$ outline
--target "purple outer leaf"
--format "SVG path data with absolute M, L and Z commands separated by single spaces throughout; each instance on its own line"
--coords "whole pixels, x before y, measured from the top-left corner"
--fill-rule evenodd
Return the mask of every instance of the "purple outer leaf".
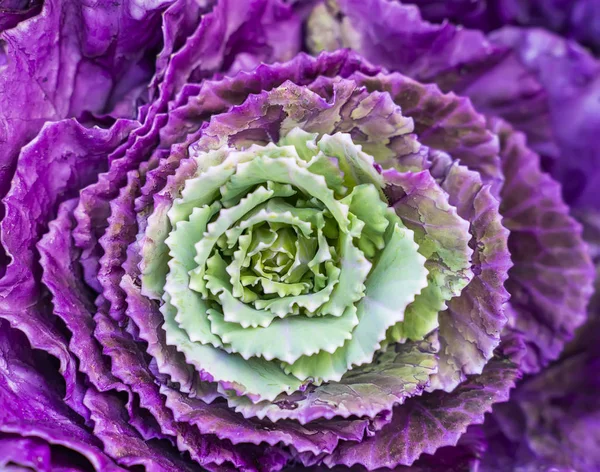
M 13 179 L 11 191 L 4 200 L 7 215 L 1 224 L 2 242 L 13 260 L 0 282 L 0 316 L 27 334 L 30 341 L 35 348 L 42 349 L 58 358 L 61 364 L 61 370 L 67 382 L 66 401 L 79 410 L 80 392 L 76 382 L 76 366 L 72 353 L 68 352 L 66 336 L 51 309 L 46 295 L 38 284 L 39 267 L 36 258 L 35 246 L 60 202 L 73 196 L 79 188 L 96 178 L 97 173 L 104 168 L 107 150 L 116 147 L 133 127 L 133 122 L 122 121 L 109 130 L 96 129 L 87 130 L 73 120 L 46 125 L 37 138 L 22 151 L 19 161 L 19 170 Z
M 128 172 L 126 185 L 121 190 L 119 196 L 110 202 L 110 216 L 107 221 L 108 225 L 106 231 L 99 241 L 104 253 L 99 262 L 100 266 L 97 277 L 99 283 L 102 287 L 102 295 L 106 300 L 107 310 L 110 317 L 118 321 L 122 321 L 125 314 L 125 295 L 118 285 L 126 272 L 120 267 L 126 260 L 128 243 L 134 239 L 136 234 L 136 215 L 134 209 L 134 200 L 140 189 L 141 182 L 140 173 L 136 170 Z
M 563 194 L 566 201 L 572 206 L 587 208 L 600 208 L 600 149 L 597 131 L 600 126 L 600 62 L 576 44 L 542 30 L 522 30 L 515 28 L 506 28 L 490 34 L 490 38 L 497 46 L 510 48 L 518 61 L 520 69 L 535 78 L 545 94 L 550 121 L 549 129 L 558 152 L 548 153 L 546 147 L 534 145 L 533 149 L 552 159 L 548 164 L 554 177 L 563 184 Z M 483 94 L 475 103 L 503 117 L 502 109 L 496 110 L 493 94 L 490 98 Z M 529 136 L 533 130 L 528 127 L 521 127 Z M 511 123 L 511 116 L 506 116 Z
M 13 28 L 21 22 L 39 13 L 42 7 L 43 3 L 41 0 L 4 0 L 0 6 L 0 32 Z
M 244 443 L 257 444 L 265 443 L 274 446 L 278 444 L 292 447 L 299 452 L 310 452 L 316 455 L 322 453 L 331 453 L 341 440 L 360 441 L 372 429 L 372 422 L 368 419 L 359 419 L 348 421 L 342 419 L 331 421 L 318 421 L 303 425 L 293 421 L 279 421 L 276 425 L 268 420 L 243 419 L 224 403 L 208 405 L 203 401 L 187 397 L 175 390 L 165 387 L 161 391 L 166 397 L 167 406 L 172 410 L 175 418 L 180 421 L 196 425 L 203 434 L 213 434 L 222 439 L 228 439 L 234 444 Z
M 92 466 L 85 457 L 72 450 L 63 449 L 59 446 L 54 446 L 39 438 L 33 437 L 24 437 L 12 434 L 0 433 L 0 466 L 4 472 L 29 472 L 33 470 L 44 472 L 82 472 Z M 113 469 L 121 471 L 124 469 Z
M 81 269 L 77 261 L 79 251 L 74 248 L 71 233 L 73 223 L 72 212 L 77 200 L 69 200 L 60 205 L 57 219 L 50 223 L 50 229 L 37 245 L 40 255 L 40 261 L 43 271 L 42 280 L 53 295 L 54 314 L 62 318 L 71 333 L 69 348 L 78 359 L 80 371 L 86 374 L 89 381 L 100 391 L 115 390 L 129 393 L 128 411 L 130 423 L 149 437 L 156 436 L 153 426 L 148 427 L 145 415 L 139 409 L 129 387 L 123 384 L 112 375 L 108 359 L 102 355 L 102 347 L 94 335 L 95 324 L 92 317 L 95 310 L 91 300 L 91 294 L 80 279 Z
M 158 442 L 144 441 L 130 425 L 127 417 L 123 415 L 124 409 L 122 404 L 116 396 L 110 395 L 102 395 L 93 389 L 89 389 L 85 398 L 85 404 L 90 409 L 92 417 L 95 423 L 95 435 L 102 440 L 107 452 L 125 467 L 131 467 L 135 465 L 144 465 L 148 471 L 155 472 L 167 471 L 171 472 L 188 471 L 200 471 L 201 467 L 191 465 L 165 444 Z
M 498 208 L 498 201 L 491 195 L 489 186 L 483 184 L 478 174 L 450 161 L 447 157 L 439 154 L 434 157 L 431 173 L 441 181 L 441 186 L 449 195 L 449 203 L 456 207 L 459 216 L 471 223 L 470 231 L 473 237 L 472 244 L 474 250 L 472 271 L 474 276 L 470 284 L 461 292 L 461 296 L 453 299 L 448 304 L 448 310 L 439 314 L 441 354 L 438 374 L 433 378 L 432 387 L 451 389 L 465 378 L 465 374 L 478 374 L 500 342 L 500 334 L 507 321 L 503 308 L 509 297 L 504 285 L 508 276 L 507 272 L 512 264 L 507 246 L 508 231 L 502 226 Z
M 559 184 L 541 171 L 538 155 L 526 148 L 524 134 L 516 132 L 506 123 L 498 119 L 489 119 L 489 127 L 499 136 L 501 143 L 501 155 L 506 181 L 502 190 L 500 210 L 504 218 L 503 223 L 510 230 L 509 249 L 516 265 L 510 270 L 506 286 L 511 295 L 510 303 L 514 313 L 510 324 L 521 332 L 528 348 L 526 356 L 521 362 L 521 368 L 526 372 L 537 372 L 551 360 L 555 360 L 573 333 L 585 320 L 588 302 L 593 290 L 594 269 L 585 245 L 581 237 L 581 227 L 569 214 L 569 208 L 562 202 Z
M 528 27 L 536 26 L 551 30 L 562 35 L 576 40 L 590 47 L 596 52 L 600 52 L 600 5 L 594 0 L 454 0 L 450 2 L 445 0 L 410 0 L 405 3 L 418 5 L 425 20 L 436 22 L 441 22 L 448 19 L 454 23 L 463 25 L 470 28 L 488 31 L 507 25 L 516 25 Z
M 386 467 L 378 469 L 375 472 L 459 472 L 476 471 L 480 463 L 480 459 L 488 445 L 484 434 L 479 425 L 473 425 L 468 428 L 466 433 L 461 436 L 456 445 L 439 448 L 433 455 L 423 454 L 410 466 L 401 465 L 391 469 Z M 324 466 L 300 467 L 287 467 L 284 472 L 369 472 L 364 466 L 357 464 L 351 467 L 341 466 L 335 466 L 331 468 Z
M 423 20 L 417 7 L 387 0 L 337 0 L 339 7 L 348 24 L 350 30 L 345 45 L 353 48 L 367 59 L 392 71 L 398 71 L 418 80 L 427 82 L 443 74 L 454 72 L 466 64 L 473 65 L 500 51 L 493 47 L 482 32 L 462 29 L 448 23 L 440 25 L 431 24 Z
M 64 321 L 71 334 L 69 349 L 79 360 L 79 368 L 98 389 L 105 390 L 113 388 L 125 389 L 111 373 L 106 361 L 102 356 L 102 347 L 93 336 L 95 325 L 93 319 L 95 308 L 91 301 L 91 294 L 81 279 L 81 271 L 78 261 L 79 252 L 74 248 L 71 233 L 74 222 L 72 216 L 77 199 L 64 201 L 59 207 L 57 218 L 49 224 L 49 230 L 36 245 L 40 255 L 40 264 L 43 270 L 42 281 L 52 294 L 54 307 L 53 313 Z
M 598 447 L 600 443 L 600 399 L 597 393 L 600 389 L 600 384 L 597 372 L 600 367 L 600 348 L 598 342 L 600 334 L 600 278 L 597 272 L 594 295 L 589 308 L 589 319 L 578 331 L 575 338 L 567 346 L 561 358 L 542 372 L 526 380 L 515 390 L 509 403 L 495 407 L 493 416 L 486 420 L 485 429 L 490 447 L 482 461 L 482 472 L 492 472 L 499 470 L 557 470 L 561 471 L 600 470 L 600 455 Z M 590 245 L 597 270 L 600 268 L 600 213 L 587 212 L 579 215 L 584 226 L 584 236 Z
M 3 407 L 0 411 L 0 433 L 15 434 L 24 437 L 34 437 L 51 444 L 63 446 L 85 456 L 96 469 L 110 471 L 121 470 L 112 460 L 103 453 L 100 441 L 89 432 L 83 423 L 83 419 L 65 404 L 62 397 L 64 393 L 63 386 L 55 380 L 59 378 L 44 354 L 33 351 L 23 333 L 10 327 L 3 319 L 0 323 L 0 403 Z
M 510 391 L 519 375 L 517 366 L 506 360 L 495 358 L 487 364 L 481 375 L 472 377 L 461 385 L 452 393 L 438 391 L 410 399 L 405 404 L 395 408 L 392 422 L 371 438 L 366 438 L 360 444 L 348 443 L 343 444 L 331 455 L 323 458 L 323 463 L 330 467 L 337 464 L 349 466 L 359 463 L 372 470 L 382 467 L 393 468 L 400 464 L 410 465 L 423 453 L 432 454 L 442 446 L 455 445 L 461 435 L 469 425 L 482 423 L 485 412 L 490 410 L 493 403 L 507 401 Z
M 78 1 L 44 0 L 40 14 L 20 23 L 17 28 L 3 32 L 0 43 L 3 47 L 0 57 L 0 92 L 2 99 L 0 110 L 0 141 L 3 145 L 0 161 L 0 198 L 5 195 L 9 187 L 20 149 L 38 133 L 46 121 L 54 121 L 87 113 L 107 113 L 119 108 L 121 116 L 134 117 L 138 93 L 131 95 L 151 75 L 151 63 L 145 55 L 158 44 L 160 37 L 159 29 L 161 2 L 157 2 L 147 9 L 136 5 L 133 1 L 114 2 L 103 0 L 90 7 Z M 130 13 L 136 7 L 137 20 Z M 89 34 L 92 29 L 96 34 Z M 88 93 L 91 88 L 95 93 Z

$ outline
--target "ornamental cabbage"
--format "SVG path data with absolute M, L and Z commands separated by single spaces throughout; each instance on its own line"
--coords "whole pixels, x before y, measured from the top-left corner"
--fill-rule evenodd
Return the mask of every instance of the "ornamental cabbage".
M 0 301 L 0 464 L 42 470 L 256 471 L 301 470 L 518 470 L 534 467 L 568 467 L 592 471 L 599 463 L 591 441 L 577 444 L 580 435 L 597 424 L 596 384 L 587 374 L 598 359 L 592 340 L 598 324 L 590 315 L 589 332 L 574 332 L 586 319 L 593 287 L 598 241 L 594 122 L 598 62 L 582 49 L 551 33 L 511 28 L 489 34 L 423 21 L 417 7 L 386 0 L 295 2 L 279 0 L 148 1 L 102 2 L 92 8 L 74 0 L 26 4 L 18 16 L 0 16 L 5 52 L 0 79 L 3 152 L 0 185 L 5 210 L 0 225 L 2 247 Z M 589 82 L 576 81 L 563 66 L 569 51 Z M 575 168 L 585 173 L 576 189 L 568 185 Z M 557 448 L 552 434 L 569 430 Z M 555 406 L 574 395 L 576 407 Z M 590 160 L 572 158 L 584 147 Z M 578 223 L 565 200 L 576 207 Z

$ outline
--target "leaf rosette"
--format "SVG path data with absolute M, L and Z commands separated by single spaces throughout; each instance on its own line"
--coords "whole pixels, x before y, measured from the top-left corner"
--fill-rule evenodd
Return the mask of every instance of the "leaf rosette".
M 172 328 L 183 331 L 195 348 L 181 350 L 188 360 L 217 381 L 236 386 L 235 391 L 256 399 L 273 400 L 281 392 L 294 392 L 309 383 L 339 381 L 347 370 L 370 362 L 389 328 L 403 321 L 403 312 L 427 284 L 426 260 L 419 252 L 412 233 L 388 206 L 383 193 L 383 179 L 374 166 L 373 158 L 354 145 L 348 134 L 318 136 L 295 128 L 276 144 L 253 145 L 243 151 L 226 147 L 192 155 L 198 169 L 186 182 L 167 213 L 168 221 L 157 219 L 149 224 L 141 244 L 143 254 L 152 254 L 151 260 L 142 260 L 142 289 L 148 296 L 161 295 L 161 312 L 170 323 L 166 338 L 175 338 Z M 163 242 L 157 234 L 169 234 Z
M 453 297 L 457 297 L 472 278 L 469 222 L 460 217 L 431 173 L 384 169 L 354 140 L 350 132 L 365 107 L 363 118 L 382 121 L 379 127 L 364 127 L 372 142 L 363 145 L 377 155 L 391 154 L 384 145 L 390 134 L 414 154 L 422 148 L 411 132 L 414 125 L 384 93 L 371 94 L 351 81 L 336 80 L 332 83 L 345 102 L 358 101 L 354 116 L 341 121 L 327 117 L 326 112 L 344 103 L 327 104 L 316 92 L 287 83 L 242 104 L 230 113 L 213 118 L 162 190 L 155 194 L 145 229 L 137 238 L 140 295 L 153 299 L 160 308 L 167 343 L 183 354 L 187 362 L 217 385 L 217 392 L 246 417 L 267 417 L 273 421 L 290 418 L 305 423 L 323 417 L 374 416 L 428 387 L 436 370 L 438 314 Z M 399 376 L 387 390 L 373 396 L 375 408 L 354 395 L 351 401 L 332 401 L 315 408 L 338 382 L 353 387 L 376 358 L 398 371 L 413 371 L 409 379 Z M 282 101 L 291 105 L 281 116 L 262 115 L 279 137 L 276 145 L 270 138 L 247 140 L 266 124 L 262 121 L 229 127 L 226 120 L 273 107 Z M 296 392 L 312 395 L 300 408 L 276 408 Z M 418 360 L 417 364 L 393 353 L 402 344 Z M 317 112 L 308 120 L 297 119 L 311 109 Z M 383 104 L 382 110 L 367 112 L 377 101 Z M 127 292 L 128 276 L 121 285 Z
M 522 137 L 502 120 L 479 115 L 469 100 L 373 66 L 346 49 L 313 57 L 301 54 L 289 61 L 207 80 L 201 69 L 176 75 L 183 62 L 164 54 L 164 80 L 156 78 L 157 99 L 144 107 L 139 122 L 120 120 L 110 128 L 85 128 L 71 120 L 48 124 L 22 153 L 18 165 L 44 177 L 34 181 L 19 171 L 4 202 L 8 213 L 2 223 L 3 243 L 13 260 L 2 280 L 1 316 L 22 329 L 34 347 L 58 357 L 66 386 L 63 416 L 71 426 L 58 441 L 85 454 L 99 468 L 142 465 L 159 470 L 223 470 L 276 471 L 293 464 L 380 468 L 411 464 L 447 445 L 454 445 L 469 425 L 480 423 L 493 404 L 505 400 L 519 375 L 525 340 L 531 372 L 553 357 L 582 318 L 591 284 L 589 261 L 578 230 L 559 194 L 557 184 L 541 172 L 537 155 L 528 150 Z M 208 52 L 225 11 L 221 1 L 193 34 L 195 49 Z M 15 352 L 25 366 L 37 361 L 9 340 L 1 352 Z M 62 402 L 60 389 L 46 388 L 38 403 Z M 363 50 L 369 37 L 352 16 Z M 34 436 L 51 437 L 51 430 L 42 421 Z M 291 11 L 283 6 L 265 20 Z M 79 413 L 88 423 L 70 421 Z M 29 414 L 40 418 L 43 407 Z

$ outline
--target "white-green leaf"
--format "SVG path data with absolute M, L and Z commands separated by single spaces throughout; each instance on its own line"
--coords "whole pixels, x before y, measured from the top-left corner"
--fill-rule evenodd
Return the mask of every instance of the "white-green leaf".
M 358 326 L 354 330 L 352 338 L 332 354 L 324 352 L 311 356 L 305 356 L 286 367 L 286 371 L 301 379 L 313 378 L 325 381 L 339 381 L 345 372 L 355 366 L 371 362 L 374 354 L 384 339 L 388 328 L 403 319 L 406 308 L 427 284 L 427 271 L 425 267 L 425 258 L 418 253 L 418 247 L 414 241 L 412 232 L 403 226 L 399 220 L 390 216 L 390 227 L 386 235 L 387 242 L 366 282 L 366 294 L 357 305 Z

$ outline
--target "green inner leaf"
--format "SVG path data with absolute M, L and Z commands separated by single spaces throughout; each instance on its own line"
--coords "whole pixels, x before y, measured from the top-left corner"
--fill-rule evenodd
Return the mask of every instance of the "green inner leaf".
M 375 167 L 373 158 L 352 142 L 350 134 L 320 135 L 294 129 L 277 144 L 253 145 L 244 151 L 225 148 L 196 154 L 197 171 L 191 176 L 172 179 L 180 185 L 157 199 L 157 213 L 150 218 L 143 244 L 142 285 L 145 292 L 161 296 L 167 342 L 175 346 L 195 368 L 212 376 L 227 397 L 246 396 L 251 403 L 273 400 L 279 393 L 297 391 L 304 383 L 338 382 L 349 370 L 369 363 L 385 343 L 421 336 L 430 331 L 445 300 L 459 292 L 468 279 L 463 258 L 471 253 L 455 254 L 465 244 L 460 223 L 459 242 L 452 248 L 434 230 L 421 224 L 437 210 L 451 215 L 448 225 L 456 225 L 455 213 L 436 190 L 427 188 L 414 213 L 409 207 L 390 209 L 383 190 L 388 183 Z M 176 195 L 169 206 L 161 203 Z
M 355 366 L 371 362 L 373 355 L 384 339 L 388 328 L 403 320 L 405 309 L 427 285 L 427 271 L 425 267 L 426 259 L 418 253 L 418 247 L 414 241 L 412 231 L 408 230 L 394 213 L 388 212 L 389 225 L 386 234 L 386 244 L 366 282 L 365 296 L 357 303 L 359 324 L 354 330 L 352 338 L 334 353 L 321 352 L 313 356 L 304 356 L 295 362 L 284 367 L 286 371 L 301 379 L 318 379 L 322 381 L 339 381 L 345 372 Z

